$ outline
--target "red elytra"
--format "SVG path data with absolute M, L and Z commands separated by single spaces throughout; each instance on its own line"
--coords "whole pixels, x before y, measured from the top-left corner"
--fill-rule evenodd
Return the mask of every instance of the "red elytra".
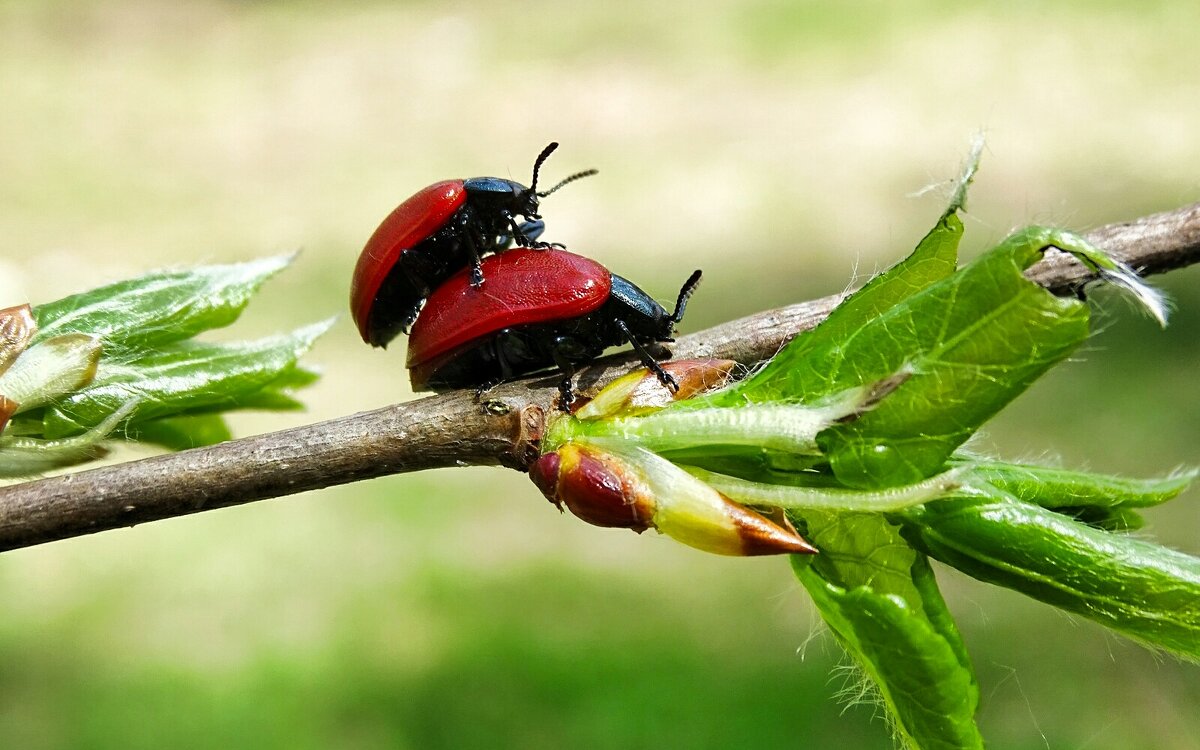
M 595 261 L 566 251 L 517 248 L 485 259 L 482 266 L 486 281 L 480 289 L 471 286 L 469 268 L 456 273 L 430 295 L 411 330 L 407 355 L 407 368 L 416 368 L 488 335 L 509 327 L 565 320 L 585 315 L 598 309 L 609 299 L 612 283 L 611 273 Z
M 355 267 L 351 287 L 351 307 L 354 320 L 363 339 L 368 340 L 368 324 L 373 303 L 382 285 L 404 252 L 427 238 L 444 225 L 467 199 L 462 179 L 438 182 L 421 190 L 397 206 L 383 221 L 369 239 Z

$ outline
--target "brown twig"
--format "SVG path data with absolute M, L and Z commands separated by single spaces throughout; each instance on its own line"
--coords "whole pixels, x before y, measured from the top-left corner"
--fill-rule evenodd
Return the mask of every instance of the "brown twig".
M 470 392 L 449 393 L 324 422 L 176 453 L 0 488 L 0 550 L 12 549 L 123 526 L 266 499 L 389 474 L 460 465 L 502 465 L 523 470 L 536 455 L 545 415 L 557 396 L 555 378 L 534 378 L 499 386 L 478 402 Z M 675 358 L 721 357 L 749 364 L 771 357 L 788 339 L 817 325 L 842 298 L 836 295 L 746 317 L 680 338 L 672 348 Z M 1200 208 L 1199 204 L 1096 229 L 1085 236 L 1146 275 L 1200 262 Z M 1051 254 L 1026 274 L 1051 290 L 1068 292 L 1089 278 L 1089 271 L 1064 254 Z M 635 360 L 628 355 L 606 358 L 580 374 L 577 389 L 586 393 L 629 369 Z

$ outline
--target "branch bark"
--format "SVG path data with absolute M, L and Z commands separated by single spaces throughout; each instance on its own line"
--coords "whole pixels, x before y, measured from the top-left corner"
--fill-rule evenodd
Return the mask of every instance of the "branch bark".
M 139 523 L 251 502 L 390 474 L 461 465 L 502 465 L 523 471 L 535 457 L 545 418 L 557 395 L 556 377 L 525 379 L 500 386 L 477 402 L 471 392 L 447 393 L 332 420 L 201 448 L 0 488 L 0 550 L 13 549 Z M 682 338 L 671 348 L 675 358 L 718 357 L 750 364 L 769 358 L 794 336 L 818 325 L 844 296 L 835 295 L 745 317 Z M 1200 202 L 1178 209 L 1096 229 L 1085 236 L 1146 276 L 1200 262 Z M 1067 293 L 1091 279 L 1089 271 L 1064 253 L 1052 253 L 1028 271 L 1029 278 L 1056 292 Z M 578 391 L 585 394 L 629 370 L 637 358 L 621 355 L 606 358 L 579 374 Z

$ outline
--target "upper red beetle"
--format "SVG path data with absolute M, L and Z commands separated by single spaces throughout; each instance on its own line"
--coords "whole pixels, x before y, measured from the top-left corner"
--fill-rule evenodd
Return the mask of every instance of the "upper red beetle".
M 551 142 L 535 160 L 531 185 L 527 187 L 508 179 L 485 177 L 444 181 L 428 186 L 400 204 L 383 221 L 365 245 L 354 271 L 350 298 L 352 314 L 364 342 L 383 347 L 399 333 L 407 330 L 415 319 L 423 299 L 453 273 L 471 264 L 471 284 L 477 288 L 484 280 L 480 265 L 482 256 L 502 251 L 513 242 L 522 247 L 550 247 L 547 243 L 535 242 L 545 228 L 538 211 L 539 199 L 577 179 L 597 173 L 591 169 L 571 175 L 547 191 L 537 192 L 538 173 L 543 163 L 559 144 Z M 516 216 L 528 220 L 518 225 Z

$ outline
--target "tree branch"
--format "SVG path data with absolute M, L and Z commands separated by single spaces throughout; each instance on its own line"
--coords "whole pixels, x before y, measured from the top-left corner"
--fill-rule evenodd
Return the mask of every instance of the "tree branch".
M 481 403 L 469 392 L 453 392 L 328 421 L 191 450 L 0 488 L 0 550 L 18 548 L 118 527 L 261 500 L 389 474 L 460 465 L 504 465 L 521 471 L 535 458 L 546 415 L 557 397 L 556 377 L 540 377 L 505 384 L 489 392 Z M 816 326 L 844 296 L 836 295 L 746 317 L 680 338 L 672 348 L 675 358 L 718 357 L 750 364 L 769 358 L 793 336 Z M 1096 229 L 1085 236 L 1144 274 L 1159 273 L 1200 261 L 1200 208 L 1199 204 Z M 1055 292 L 1070 292 L 1091 278 L 1089 271 L 1064 253 L 1050 253 L 1026 275 Z M 588 393 L 631 368 L 637 358 L 623 355 L 605 358 L 579 375 L 578 392 Z

